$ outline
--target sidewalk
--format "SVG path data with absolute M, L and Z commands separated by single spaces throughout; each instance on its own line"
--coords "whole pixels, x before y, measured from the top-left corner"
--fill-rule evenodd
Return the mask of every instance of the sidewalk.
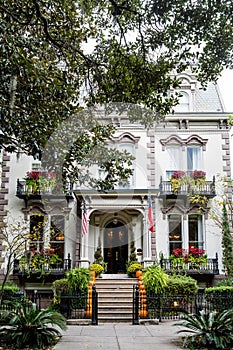
M 95 326 L 68 326 L 66 331 L 62 332 L 63 336 L 54 349 L 57 350 L 101 350 L 174 350 L 181 349 L 181 347 L 177 345 L 177 342 L 183 334 L 177 334 L 176 331 L 182 328 L 179 326 L 173 326 L 174 321 L 163 321 L 156 325 L 135 325 L 119 323 L 110 324 L 108 323 Z

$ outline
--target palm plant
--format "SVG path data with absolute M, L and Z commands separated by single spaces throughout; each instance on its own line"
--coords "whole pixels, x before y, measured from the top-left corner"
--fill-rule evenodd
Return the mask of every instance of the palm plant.
M 233 345 L 233 309 L 225 310 L 221 312 L 216 313 L 216 312 L 205 313 L 204 310 L 201 311 L 197 314 L 184 314 L 184 321 L 175 324 L 184 327 L 186 328 L 177 332 L 179 333 L 183 332 L 194 333 L 188 335 L 184 340 L 184 345 L 189 347 L 190 349 L 227 350 L 232 349 Z
M 21 349 L 29 348 L 32 349 L 43 349 L 48 346 L 52 345 L 57 342 L 58 339 L 61 335 L 57 328 L 57 327 L 63 330 L 66 329 L 66 320 L 60 313 L 53 310 L 45 309 L 41 310 L 37 309 L 29 308 L 28 304 L 24 301 L 22 302 L 12 303 L 12 310 L 5 311 L 1 317 L 3 326 L 0 327 L 0 334 L 1 344 L 6 346 L 14 344 L 14 348 Z

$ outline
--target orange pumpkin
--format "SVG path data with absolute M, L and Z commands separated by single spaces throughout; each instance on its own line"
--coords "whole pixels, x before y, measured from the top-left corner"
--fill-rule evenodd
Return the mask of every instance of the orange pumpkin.
M 147 317 L 148 313 L 148 311 L 144 309 L 139 311 L 139 316 L 142 317 Z
M 142 271 L 141 270 L 137 270 L 135 274 L 137 278 L 142 275 Z
M 86 310 L 85 312 L 85 316 L 90 317 L 92 317 L 92 310 Z

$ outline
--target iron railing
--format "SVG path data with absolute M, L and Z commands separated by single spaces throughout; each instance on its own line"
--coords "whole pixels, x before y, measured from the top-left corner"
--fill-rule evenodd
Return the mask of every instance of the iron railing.
M 207 294 L 204 290 L 199 290 L 196 295 L 189 294 L 181 295 L 176 295 L 154 294 L 148 293 L 142 298 L 146 298 L 146 303 L 142 303 L 140 293 L 134 293 L 133 308 L 133 324 L 139 324 L 140 319 L 156 319 L 160 320 L 167 319 L 182 319 L 185 313 L 193 314 L 203 310 L 206 312 L 216 312 L 226 310 L 233 308 L 233 292 Z M 138 287 L 134 287 L 135 292 Z
M 87 294 L 79 294 L 71 295 L 69 294 L 65 295 L 61 295 L 59 305 L 59 311 L 68 319 L 91 319 L 91 325 L 98 325 L 98 294 L 94 285 L 92 288 L 92 297 L 89 299 Z
M 217 275 L 219 274 L 218 257 L 217 252 L 216 254 L 216 258 L 207 258 L 206 262 L 200 263 L 182 262 L 182 263 L 169 259 L 161 258 L 160 262 L 160 266 L 167 272 L 177 273 L 186 272 L 190 275 L 193 274 L 204 274 Z
M 70 258 L 70 254 L 68 254 L 68 258 L 50 265 L 46 266 L 45 265 L 41 266 L 41 268 L 36 269 L 30 265 L 30 261 L 27 265 L 27 266 L 22 267 L 21 268 L 19 259 L 14 259 L 13 268 L 13 275 L 22 276 L 23 276 L 27 275 L 28 277 L 31 275 L 39 274 L 50 275 L 48 274 L 54 275 L 52 274 L 58 275 L 62 275 L 67 271 L 71 269 L 72 263 L 71 259 Z
M 159 188 L 160 196 L 169 195 L 191 195 L 198 194 L 203 196 L 212 197 L 216 195 L 215 190 L 215 178 L 214 176 L 212 181 L 206 181 L 202 184 L 191 186 L 189 183 L 181 185 L 177 193 L 174 193 L 172 186 L 170 181 L 163 181 L 161 176 L 160 181 Z
M 71 182 L 67 182 L 60 193 L 58 193 L 49 186 L 46 188 L 41 189 L 38 185 L 34 190 L 32 186 L 27 185 L 26 181 L 17 179 L 17 183 L 16 196 L 20 198 L 23 198 L 32 196 L 37 197 L 42 195 L 51 196 L 57 196 L 61 195 L 72 196 L 73 188 L 73 183 Z

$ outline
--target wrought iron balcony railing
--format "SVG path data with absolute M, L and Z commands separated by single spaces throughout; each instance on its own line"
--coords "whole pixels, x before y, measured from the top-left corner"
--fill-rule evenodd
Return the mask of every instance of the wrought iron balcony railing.
M 57 275 L 62 276 L 66 273 L 65 272 L 71 269 L 72 262 L 70 258 L 70 255 L 68 253 L 68 258 L 58 262 L 51 264 L 41 264 L 41 266 L 37 266 L 37 267 L 33 266 L 30 262 L 27 263 L 22 266 L 19 259 L 14 259 L 13 270 L 13 275 L 21 277 L 26 276 L 29 278 L 31 276 L 40 275 L 38 276 L 47 275 Z
M 199 184 L 191 184 L 187 182 L 188 183 L 181 184 L 179 188 L 175 192 L 172 186 L 171 181 L 163 181 L 161 176 L 161 178 L 159 188 L 160 196 L 172 196 L 177 195 L 175 196 L 184 195 L 193 195 L 198 194 L 202 196 L 210 197 L 214 197 L 216 195 L 215 190 L 215 178 L 214 176 L 212 181 L 204 181 L 203 183 Z
M 65 187 L 63 187 L 59 194 L 58 191 L 49 186 L 46 187 L 44 186 L 37 185 L 33 187 L 32 185 L 28 185 L 25 180 L 21 180 L 17 179 L 17 185 L 16 196 L 20 198 L 33 197 L 37 197 L 42 195 L 51 196 L 55 196 L 64 195 L 64 194 L 68 197 L 72 197 L 73 187 L 73 183 L 69 182 L 67 182 Z
M 167 259 L 163 258 L 160 261 L 160 265 L 165 271 L 170 272 L 180 273 L 184 272 L 190 275 L 197 274 L 203 274 L 218 275 L 219 273 L 218 261 L 218 257 L 216 254 L 216 258 L 208 258 L 207 257 L 206 262 L 200 263 L 196 262 L 177 262 L 171 259 Z

